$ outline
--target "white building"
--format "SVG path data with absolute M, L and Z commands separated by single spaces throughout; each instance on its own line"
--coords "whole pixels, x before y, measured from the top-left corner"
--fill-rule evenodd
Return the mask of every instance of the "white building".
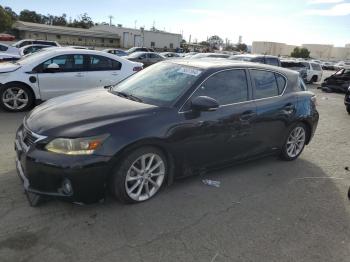
M 121 47 L 125 48 L 129 48 L 135 46 L 142 46 L 150 48 L 161 49 L 173 50 L 180 47 L 180 45 L 182 38 L 181 34 L 170 33 L 168 32 L 156 30 L 150 31 L 151 30 L 137 29 L 127 28 L 120 26 L 98 25 L 91 28 L 90 30 L 103 31 L 108 32 L 112 34 L 116 34 L 120 36 L 120 43 Z
M 350 44 L 348 44 L 344 47 L 334 47 L 333 45 L 311 44 L 304 44 L 301 46 L 288 45 L 284 43 L 269 42 L 259 41 L 254 41 L 252 47 L 252 53 L 272 55 L 279 56 L 279 55 L 284 56 L 290 56 L 293 51 L 295 47 L 300 47 L 307 48 L 310 52 L 310 57 L 317 59 L 321 59 L 330 60 L 330 59 L 337 60 L 346 60 L 350 59 Z

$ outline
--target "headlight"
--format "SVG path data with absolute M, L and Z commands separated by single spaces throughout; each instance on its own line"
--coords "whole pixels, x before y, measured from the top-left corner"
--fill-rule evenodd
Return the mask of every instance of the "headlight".
M 53 140 L 48 144 L 45 147 L 48 151 L 60 154 L 75 155 L 90 155 L 94 153 L 94 151 L 100 147 L 108 136 L 109 135 L 103 135 L 101 136 L 81 138 L 70 139 L 66 138 L 57 138 Z

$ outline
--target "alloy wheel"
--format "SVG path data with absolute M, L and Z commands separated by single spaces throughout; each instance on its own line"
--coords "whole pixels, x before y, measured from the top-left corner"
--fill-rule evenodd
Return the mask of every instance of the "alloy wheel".
M 286 149 L 287 155 L 292 158 L 298 156 L 303 149 L 304 145 L 305 145 L 306 135 L 305 129 L 302 127 L 298 126 L 292 130 L 287 140 Z
M 29 101 L 29 97 L 26 91 L 23 89 L 19 87 L 11 87 L 6 89 L 3 93 L 2 97 L 2 101 L 3 103 L 8 109 L 17 111 L 22 109 L 26 107 L 27 106 Z
M 149 154 L 144 154 L 135 160 L 127 172 L 125 182 L 125 186 L 126 192 L 130 198 L 136 201 L 143 201 L 147 200 L 156 194 L 162 185 L 165 177 L 165 166 L 164 162 L 161 157 L 157 154 L 153 153 L 147 153 Z

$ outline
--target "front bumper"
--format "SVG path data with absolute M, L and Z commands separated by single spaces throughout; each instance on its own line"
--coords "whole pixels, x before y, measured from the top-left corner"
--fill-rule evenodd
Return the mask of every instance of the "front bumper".
M 111 157 L 93 155 L 83 156 L 72 156 L 57 154 L 40 149 L 40 144 L 34 144 L 29 147 L 24 143 L 19 130 L 15 138 L 16 166 L 17 172 L 23 183 L 24 189 L 29 192 L 49 197 L 54 197 L 67 200 L 67 201 L 87 204 L 96 202 L 104 198 L 107 184 L 107 180 L 112 169 Z M 69 181 L 72 190 L 68 193 L 63 189 L 63 183 Z

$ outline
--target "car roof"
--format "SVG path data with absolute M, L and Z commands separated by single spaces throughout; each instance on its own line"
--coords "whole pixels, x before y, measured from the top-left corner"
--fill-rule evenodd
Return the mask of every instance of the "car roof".
M 233 55 L 233 57 L 245 57 L 254 58 L 259 57 L 274 58 L 279 58 L 276 56 L 271 55 L 267 55 L 251 54 L 242 54 L 238 55 Z
M 167 62 L 181 65 L 195 67 L 206 70 L 213 69 L 222 70 L 226 69 L 235 68 L 252 68 L 269 70 L 279 72 L 283 74 L 290 75 L 298 75 L 299 73 L 285 68 L 273 66 L 270 65 L 257 63 L 240 61 L 225 59 L 199 59 L 201 60 L 188 59 L 180 59 L 167 61 Z

